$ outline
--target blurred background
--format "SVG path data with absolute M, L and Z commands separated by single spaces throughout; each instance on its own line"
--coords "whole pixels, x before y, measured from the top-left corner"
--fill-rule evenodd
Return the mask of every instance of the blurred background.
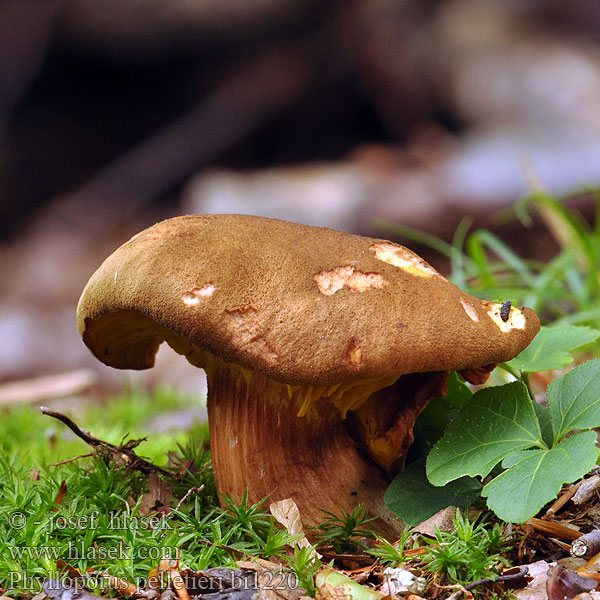
M 226 212 L 258 214 L 403 241 L 388 224 L 395 223 L 417 228 L 449 241 L 463 217 L 494 231 L 522 256 L 546 259 L 555 251 L 554 241 L 537 225 L 525 230 L 510 217 L 510 207 L 532 186 L 540 186 L 592 215 L 594 202 L 584 188 L 600 183 L 600 3 L 583 0 L 355 0 L 1 0 L 0 5 L 0 383 L 28 380 L 25 387 L 1 386 L 0 403 L 59 393 L 87 389 L 98 380 L 106 387 L 122 385 L 124 375 L 103 367 L 87 353 L 75 329 L 75 305 L 88 278 L 110 252 L 139 230 L 163 218 L 193 212 Z M 143 375 L 141 386 L 161 382 L 190 389 L 201 386 L 201 375 L 176 354 L 160 352 L 157 368 Z M 443 273 L 447 265 L 424 248 L 415 247 Z

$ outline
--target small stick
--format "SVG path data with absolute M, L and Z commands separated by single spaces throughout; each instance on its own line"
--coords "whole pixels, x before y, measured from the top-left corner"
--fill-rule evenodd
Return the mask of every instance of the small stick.
M 93 453 L 87 453 L 89 454 L 85 454 L 76 456 L 54 463 L 50 463 L 49 467 L 50 466 L 60 466 L 74 461 L 83 458 L 87 458 L 93 456 Z
M 571 544 L 570 552 L 573 557 L 584 558 L 589 558 L 600 552 L 600 529 L 595 529 L 585 534 L 580 537 Z
M 552 537 L 547 538 L 553 543 L 559 547 L 561 549 L 568 552 L 570 551 L 571 545 L 558 539 L 559 538 Z
M 527 583 L 526 577 L 528 576 L 528 566 L 521 566 L 518 572 L 498 576 L 492 579 L 490 578 L 484 578 L 463 586 L 465 590 L 469 591 L 481 585 L 493 583 L 508 583 L 517 584 L 518 587 L 524 587 Z
M 198 493 L 204 490 L 205 486 L 206 485 L 202 484 L 198 487 L 191 487 L 180 500 L 174 510 L 178 511 L 181 506 L 192 493 Z
M 170 569 L 169 572 L 171 579 L 172 585 L 177 595 L 180 600 L 189 600 L 189 595 L 187 589 L 186 589 L 184 580 L 179 571 L 175 569 Z
M 582 536 L 581 532 L 552 521 L 546 521 L 546 520 L 533 517 L 524 523 L 524 525 L 529 525 L 538 530 L 556 537 L 573 541 Z
M 575 484 L 570 486 L 564 493 L 560 495 L 558 499 L 549 507 L 544 516 L 547 517 L 551 516 L 557 513 L 575 494 L 581 485 L 583 481 L 583 479 Z
M 589 501 L 597 491 L 600 486 L 600 476 L 594 473 L 590 478 L 583 480 L 577 492 L 572 499 L 574 505 L 579 506 Z
M 131 440 L 125 444 L 117 446 L 99 439 L 95 437 L 75 424 L 69 417 L 57 411 L 56 411 L 43 406 L 39 408 L 43 414 L 50 416 L 64 423 L 75 435 L 94 448 L 101 448 L 125 460 L 130 468 L 137 470 L 147 475 L 153 472 L 157 472 L 168 477 L 173 477 L 170 472 L 143 459 L 137 456 L 133 450 L 143 440 Z

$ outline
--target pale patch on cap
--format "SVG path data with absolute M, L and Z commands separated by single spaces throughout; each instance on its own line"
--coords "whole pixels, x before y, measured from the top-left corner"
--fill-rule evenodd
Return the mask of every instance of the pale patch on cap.
M 190 307 L 197 306 L 200 302 L 202 298 L 209 297 L 214 293 L 215 289 L 214 284 L 207 284 L 202 287 L 196 288 L 182 295 L 182 300 L 185 305 Z
M 362 349 L 357 343 L 353 342 L 350 346 L 348 350 L 348 356 L 351 362 L 357 365 L 361 364 Z
M 391 265 L 402 269 L 408 273 L 422 277 L 429 277 L 433 275 L 441 277 L 441 275 L 415 254 L 403 247 L 387 242 L 382 242 L 369 245 L 369 249 L 374 253 L 376 258 Z
M 321 271 L 314 275 L 314 279 L 321 293 L 327 296 L 331 296 L 344 287 L 346 287 L 355 292 L 363 292 L 372 288 L 379 289 L 388 283 L 379 273 L 366 273 L 356 270 L 352 265 L 337 267 L 327 271 Z
M 514 329 L 525 330 L 526 322 L 523 312 L 519 308 L 511 307 L 506 321 L 502 320 L 501 312 L 502 304 L 492 302 L 482 301 L 482 304 L 488 315 L 494 322 L 502 332 L 508 332 Z
M 472 321 L 477 322 L 479 321 L 479 317 L 473 305 L 467 302 L 463 299 L 461 297 L 460 301 L 466 313 Z

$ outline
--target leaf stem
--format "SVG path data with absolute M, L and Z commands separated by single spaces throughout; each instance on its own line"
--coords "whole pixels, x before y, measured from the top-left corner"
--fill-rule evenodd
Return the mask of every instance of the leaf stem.
M 503 369 L 510 374 L 517 380 L 521 380 L 521 376 L 519 371 L 516 370 L 505 362 L 498 364 L 498 368 L 499 367 Z
M 522 371 L 524 372 L 520 372 L 520 379 L 525 385 L 527 389 L 530 398 L 532 402 L 536 402 L 535 397 L 535 396 L 531 387 L 530 378 L 530 372 L 526 372 Z
M 535 398 L 530 382 L 530 373 L 525 371 L 521 371 L 517 370 L 510 366 L 506 363 L 500 363 L 498 366 L 503 369 L 510 374 L 517 380 L 522 382 L 526 386 L 530 399 L 535 403 Z

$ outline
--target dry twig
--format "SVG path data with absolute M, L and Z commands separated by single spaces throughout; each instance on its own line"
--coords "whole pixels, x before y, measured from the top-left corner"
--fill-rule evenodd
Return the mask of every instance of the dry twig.
M 64 423 L 75 435 L 94 448 L 104 450 L 118 459 L 125 462 L 129 468 L 137 470 L 147 475 L 151 473 L 159 473 L 168 477 L 173 477 L 170 472 L 143 459 L 135 454 L 134 449 L 146 438 L 142 438 L 137 440 L 130 440 L 124 444 L 117 446 L 92 436 L 89 432 L 83 430 L 68 417 L 62 413 L 42 406 L 40 408 L 42 413 L 52 417 Z
M 565 492 L 561 494 L 553 504 L 549 507 L 544 516 L 547 517 L 552 516 L 559 512 L 563 507 L 576 493 L 580 487 L 583 481 L 580 481 L 575 484 L 571 485 Z
M 548 521 L 537 518 L 532 518 L 525 522 L 525 525 L 530 525 L 535 529 L 542 532 L 556 537 L 560 539 L 566 539 L 570 541 L 573 541 L 582 536 L 581 532 L 553 521 Z

